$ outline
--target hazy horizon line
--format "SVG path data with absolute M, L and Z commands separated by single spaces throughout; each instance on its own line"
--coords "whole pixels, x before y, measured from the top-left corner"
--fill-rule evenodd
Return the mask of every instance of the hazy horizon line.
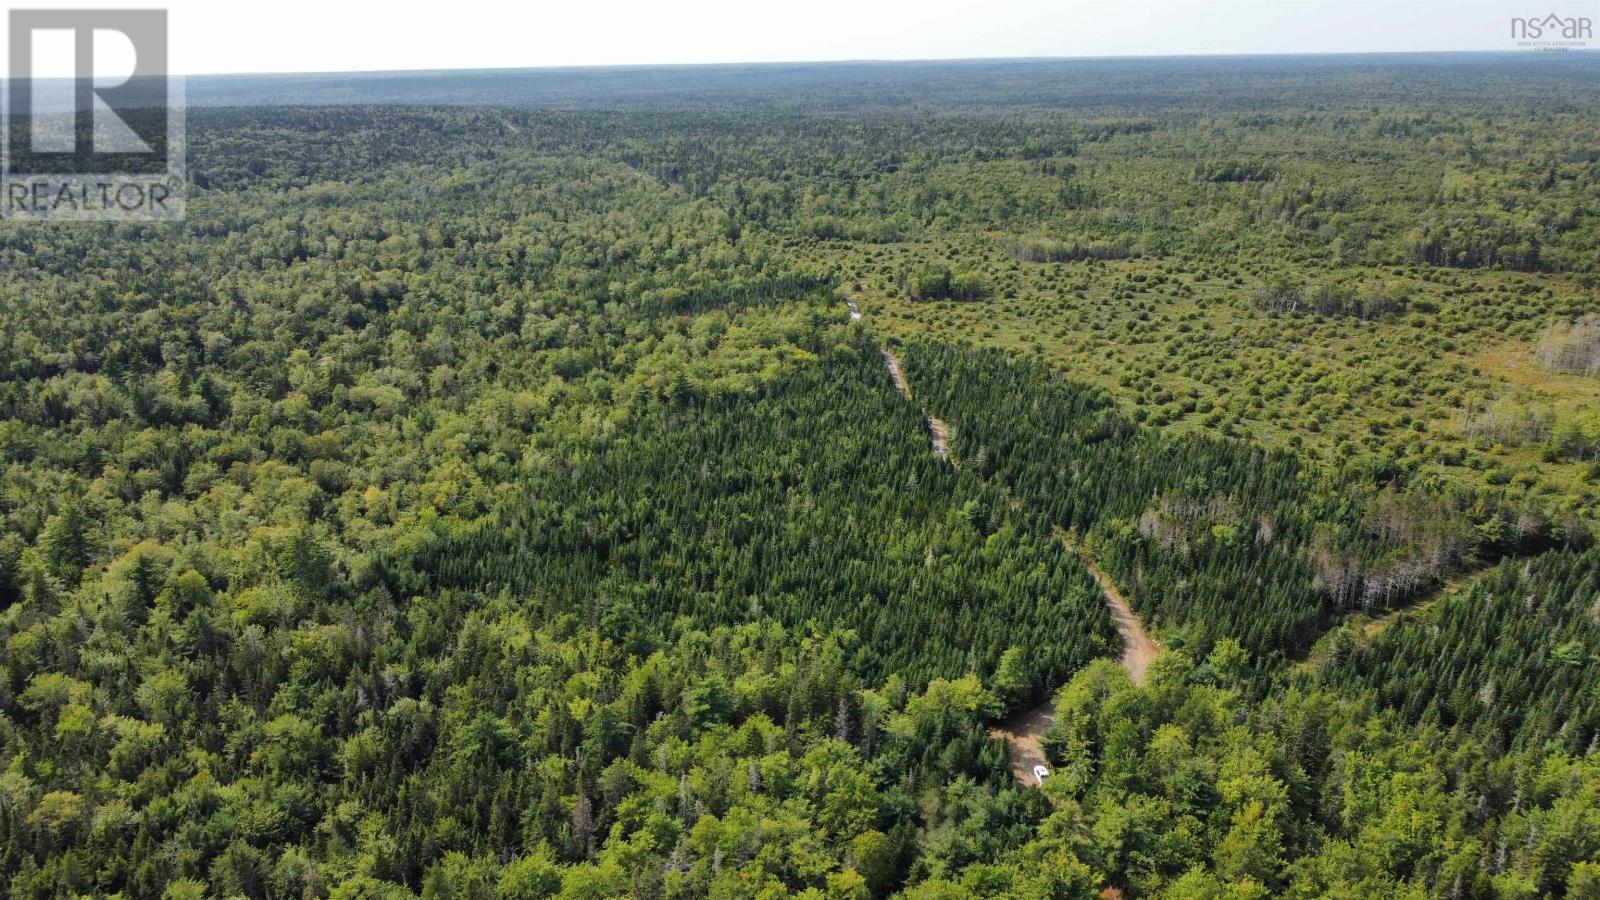
M 267 70 L 172 73 L 172 77 L 188 79 L 225 78 L 353 76 L 395 76 L 440 74 L 623 71 L 801 66 L 1061 62 L 1093 62 L 1135 60 L 1313 59 L 1319 58 L 1445 56 L 1489 56 L 1557 59 L 1574 55 L 1600 58 L 1600 48 L 1570 48 L 1558 51 L 1484 48 L 1474 49 L 1320 51 L 1312 52 L 1245 52 L 1039 56 L 1007 56 L 801 59 L 700 62 L 610 63 L 552 65 L 370 69 Z

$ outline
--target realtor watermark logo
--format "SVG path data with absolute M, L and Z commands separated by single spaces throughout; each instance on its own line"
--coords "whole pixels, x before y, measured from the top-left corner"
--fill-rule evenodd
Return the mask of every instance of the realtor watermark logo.
M 1538 50 L 1561 51 L 1587 47 L 1593 36 L 1593 23 L 1589 17 L 1567 16 L 1552 13 L 1544 16 L 1510 18 L 1510 37 L 1521 47 Z
M 0 218 L 28 221 L 168 221 L 182 218 L 185 212 L 183 83 L 168 72 L 168 13 L 161 9 L 14 9 L 8 13 L 6 84 L 0 104 Z

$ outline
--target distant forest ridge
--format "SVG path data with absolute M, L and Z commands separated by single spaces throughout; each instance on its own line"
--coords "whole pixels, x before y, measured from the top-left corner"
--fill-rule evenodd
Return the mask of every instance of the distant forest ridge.
M 920 105 L 940 108 L 1071 108 L 1089 114 L 1126 114 L 1131 110 L 1264 110 L 1303 106 L 1309 89 L 1325 104 L 1372 107 L 1391 103 L 1473 98 L 1521 108 L 1579 101 L 1600 86 L 1600 52 L 1555 53 L 1462 53 L 982 60 L 744 64 L 199 76 L 187 78 L 187 100 L 191 106 L 408 105 L 507 105 L 555 108 L 745 106 L 779 107 L 810 111 L 868 107 L 917 110 Z

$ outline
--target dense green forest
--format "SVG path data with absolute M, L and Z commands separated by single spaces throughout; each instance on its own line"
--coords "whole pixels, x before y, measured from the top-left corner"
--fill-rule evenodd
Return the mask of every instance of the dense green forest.
M 817 351 L 815 368 L 774 385 L 770 396 L 704 399 L 686 378 L 667 386 L 664 403 L 641 411 L 637 428 L 541 484 L 536 497 L 510 503 L 496 516 L 434 550 L 415 566 L 449 586 L 504 586 L 539 597 L 551 614 L 580 609 L 630 633 L 654 634 L 681 616 L 703 626 L 769 616 L 790 626 L 818 620 L 853 630 L 861 638 L 851 668 L 875 680 L 895 672 L 919 684 L 932 677 L 993 672 L 1003 652 L 1013 645 L 1027 649 L 1029 687 L 1058 684 L 1073 671 L 1116 646 L 1097 587 L 1040 522 L 1014 511 L 1003 494 L 971 472 L 953 469 L 929 451 L 917 414 L 894 393 L 880 355 L 860 333 Z M 676 485 L 670 496 L 652 496 L 661 485 Z M 801 342 L 828 340 L 825 328 Z
M 1572 58 L 1441 57 L 908 64 L 199 80 L 189 118 L 191 198 L 184 223 L 0 227 L 0 893 L 17 898 L 965 897 L 1600 897 L 1600 350 L 1598 64 Z M 1150 670 L 1122 666 L 1116 591 L 1161 644 Z M 1043 784 L 994 731 L 1036 722 Z
M 1357 637 L 1342 630 L 1329 636 L 1338 656 L 1325 674 L 1330 683 L 1374 690 L 1381 701 L 1405 711 L 1406 717 L 1474 733 L 1487 744 L 1522 746 L 1560 745 L 1572 752 L 1591 753 L 1600 741 L 1600 694 L 1594 681 L 1600 674 L 1592 652 L 1600 625 L 1600 565 L 1594 551 L 1582 555 L 1548 554 L 1525 561 L 1508 561 L 1422 616 L 1400 620 L 1364 647 Z

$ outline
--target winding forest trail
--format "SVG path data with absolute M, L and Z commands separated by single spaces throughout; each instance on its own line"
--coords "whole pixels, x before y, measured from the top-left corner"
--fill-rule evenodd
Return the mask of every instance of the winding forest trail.
M 1427 616 L 1442 602 L 1466 592 L 1479 582 L 1493 575 L 1501 564 L 1510 561 L 1526 562 L 1532 557 L 1522 556 L 1509 556 L 1480 564 L 1447 577 L 1439 586 L 1413 601 L 1387 611 L 1375 617 L 1354 619 L 1360 622 L 1359 630 L 1355 635 L 1358 646 L 1367 647 L 1382 634 L 1400 621 Z M 1331 661 L 1335 652 L 1336 629 L 1330 628 L 1294 666 L 1295 670 L 1314 675 L 1321 672 Z
M 1078 555 L 1085 567 L 1096 580 L 1101 589 L 1111 613 L 1114 624 L 1123 642 L 1122 665 L 1128 672 L 1135 685 L 1143 685 L 1148 668 L 1160 651 L 1159 644 L 1149 637 L 1140 620 L 1115 585 L 1088 555 L 1079 551 L 1063 538 L 1063 545 Z
M 1076 548 L 1063 536 L 1058 536 L 1064 547 L 1075 554 L 1098 583 L 1123 644 L 1123 653 L 1120 661 L 1135 685 L 1143 685 L 1148 668 L 1160 651 L 1160 645 L 1149 636 L 1141 622 L 1117 587 L 1089 556 Z M 1008 741 L 1012 774 L 1022 786 L 1037 786 L 1040 782 L 1034 772 L 1034 766 L 1049 766 L 1041 745 L 1043 736 L 1055 723 L 1054 702 L 1053 698 L 1033 708 L 1013 715 L 991 730 L 990 736 Z
M 1366 623 L 1363 629 L 1363 637 L 1368 640 L 1376 638 L 1396 623 L 1406 618 L 1425 615 L 1444 600 L 1466 592 L 1479 582 L 1494 574 L 1502 563 L 1517 561 L 1526 562 L 1532 557 L 1518 556 L 1508 556 L 1491 562 L 1483 563 L 1461 572 L 1456 573 L 1445 579 L 1435 590 L 1411 603 L 1397 607 Z
M 950 428 L 944 421 L 924 410 L 928 423 L 930 437 L 935 453 L 942 458 L 949 459 L 949 450 Z M 910 400 L 911 396 L 910 385 L 904 376 L 900 362 L 894 354 L 886 348 L 881 349 L 892 379 L 898 390 Z
M 1142 685 L 1149 666 L 1160 651 L 1159 644 L 1149 637 L 1141 622 L 1115 584 L 1087 554 L 1078 549 L 1063 535 L 1057 535 L 1063 545 L 1080 559 L 1099 585 L 1124 646 L 1121 662 L 1135 685 Z M 1005 739 L 1008 743 L 1012 773 L 1023 786 L 1036 786 L 1041 782 L 1034 772 L 1035 766 L 1049 766 L 1042 747 L 1042 737 L 1055 723 L 1053 699 L 1035 707 L 1013 715 L 990 731 L 991 737 Z M 950 428 L 944 421 L 925 412 L 934 449 L 943 458 L 949 459 Z M 913 395 L 898 358 L 885 346 L 881 350 L 894 385 L 908 400 Z M 847 295 L 843 297 L 852 321 L 862 320 L 863 316 L 855 300 Z
M 924 410 L 929 426 L 930 437 L 935 453 L 942 458 L 949 459 L 950 428 L 947 423 Z M 911 388 L 905 376 L 899 359 L 885 346 L 881 350 L 893 382 L 902 395 L 911 400 Z M 845 297 L 844 301 L 849 309 L 851 320 L 855 321 L 863 318 L 861 311 L 853 298 Z

